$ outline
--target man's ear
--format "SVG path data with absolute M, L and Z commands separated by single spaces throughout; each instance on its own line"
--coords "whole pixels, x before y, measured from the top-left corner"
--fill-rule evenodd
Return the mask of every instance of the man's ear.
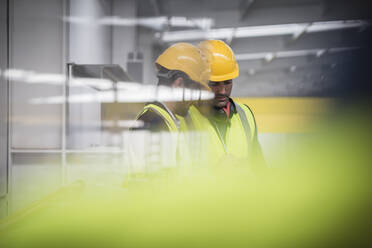
M 183 88 L 185 86 L 184 79 L 181 77 L 177 77 L 174 81 L 171 87 L 174 88 Z

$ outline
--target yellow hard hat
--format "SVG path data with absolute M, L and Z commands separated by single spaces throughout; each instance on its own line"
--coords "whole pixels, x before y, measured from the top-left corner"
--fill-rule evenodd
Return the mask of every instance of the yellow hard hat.
M 187 43 L 176 43 L 168 48 L 156 59 L 155 64 L 163 67 L 169 70 L 178 70 L 183 72 L 187 74 L 190 78 L 192 80 L 198 83 L 205 88 L 209 90 L 208 84 L 210 69 L 206 59 L 202 54 L 200 50 L 195 46 L 191 44 Z
M 220 40 L 208 40 L 201 42 L 198 46 L 207 58 L 209 63 L 211 72 L 209 81 L 223 81 L 233 79 L 239 76 L 239 67 L 234 54 L 231 48 L 224 42 Z

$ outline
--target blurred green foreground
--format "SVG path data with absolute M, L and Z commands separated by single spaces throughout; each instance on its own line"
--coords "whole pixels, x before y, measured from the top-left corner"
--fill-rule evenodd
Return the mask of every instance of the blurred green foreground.
M 80 182 L 62 189 L 46 199 L 0 222 L 0 247 L 137 247 L 328 247 L 366 247 L 371 244 L 370 233 L 371 190 L 370 174 L 371 148 L 370 120 L 365 115 L 353 112 L 335 118 L 325 124 L 305 143 L 299 143 L 286 165 L 277 160 L 278 166 L 256 175 L 248 170 L 246 166 L 233 161 L 222 166 L 189 171 L 174 171 L 142 180 L 127 181 L 124 188 L 112 188 L 89 185 Z

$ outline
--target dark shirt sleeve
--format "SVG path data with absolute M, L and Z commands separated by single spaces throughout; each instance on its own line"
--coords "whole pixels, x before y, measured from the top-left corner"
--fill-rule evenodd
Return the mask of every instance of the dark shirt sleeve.
M 156 132 L 169 131 L 169 129 L 164 119 L 162 118 L 156 113 L 150 109 L 150 110 L 147 111 L 138 118 L 138 120 L 143 122 L 143 126 L 138 128 L 134 128 L 132 129 L 133 131 L 146 130 L 153 132 Z

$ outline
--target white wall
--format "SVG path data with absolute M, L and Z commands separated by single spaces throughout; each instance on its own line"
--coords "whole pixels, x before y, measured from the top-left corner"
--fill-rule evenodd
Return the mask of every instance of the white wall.
M 10 16 L 11 27 L 10 34 L 11 38 L 10 61 L 10 67 L 25 70 L 32 70 L 37 72 L 52 73 L 62 73 L 63 69 L 62 59 L 63 47 L 62 0 L 36 0 L 32 1 L 24 0 L 14 0 L 11 5 Z M 37 98 L 62 95 L 62 85 L 34 84 L 29 84 L 21 82 L 11 82 L 11 109 L 12 123 L 11 142 L 13 148 L 35 149 L 40 148 L 49 149 L 61 147 L 61 125 L 62 109 L 61 105 L 33 105 L 28 102 L 33 98 Z

